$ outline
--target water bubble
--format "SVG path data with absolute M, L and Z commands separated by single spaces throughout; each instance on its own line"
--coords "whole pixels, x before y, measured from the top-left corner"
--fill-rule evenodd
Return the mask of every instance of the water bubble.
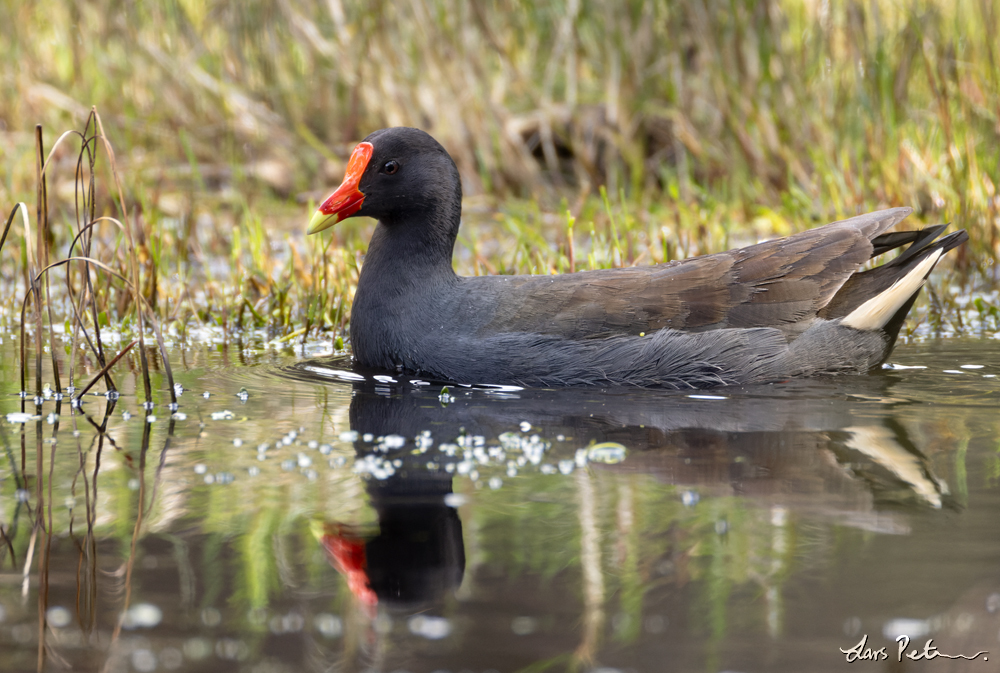
M 561 460 L 558 465 L 559 470 L 562 474 L 566 475 L 570 474 L 573 470 L 575 466 L 575 462 L 572 460 Z
M 417 615 L 410 618 L 408 622 L 408 627 L 411 633 L 425 638 L 431 640 L 437 640 L 442 639 L 450 635 L 452 628 L 450 621 L 446 618 L 427 615 Z
M 930 632 L 930 626 L 927 620 L 908 618 L 895 618 L 887 621 L 883 626 L 882 632 L 884 637 L 888 640 L 894 640 L 900 636 L 905 635 L 915 639 L 927 634 Z
M 7 413 L 6 418 L 9 423 L 16 424 L 21 424 L 40 419 L 40 415 L 34 415 L 26 413 L 17 412 Z
M 536 618 L 525 616 L 520 616 L 514 618 L 511 622 L 511 629 L 514 634 L 519 635 L 528 635 L 535 632 L 538 627 L 538 621 Z
M 213 607 L 205 607 L 201 613 L 201 620 L 204 625 L 211 627 L 218 626 L 221 622 L 222 617 L 220 611 Z
M 207 471 L 207 466 L 203 464 L 199 463 L 193 467 L 195 474 L 205 474 Z
M 68 626 L 72 621 L 72 614 L 67 608 L 59 606 L 55 606 L 49 608 L 46 612 L 46 619 L 49 624 L 57 628 L 62 628 Z
M 714 528 L 715 532 L 719 535 L 723 535 L 727 533 L 729 529 L 729 525 L 727 519 L 720 519 L 716 521 Z
M 131 419 L 132 415 L 128 410 L 126 410 L 122 412 L 122 418 L 125 422 Z
M 233 413 L 229 409 L 211 413 L 210 416 L 211 419 L 216 421 L 227 420 L 231 420 L 235 417 Z
M 249 653 L 249 649 L 245 643 L 239 640 L 228 638 L 222 638 L 215 644 L 215 653 L 220 659 L 229 660 L 241 660 L 246 658 Z
M 163 616 L 162 610 L 157 606 L 152 603 L 139 603 L 129 608 L 124 617 L 123 622 L 123 628 L 127 629 L 146 628 L 151 628 L 160 624 Z
M 366 434 L 362 435 L 362 440 L 366 443 L 370 443 L 374 440 L 374 435 L 371 433 L 364 433 Z
M 468 502 L 468 498 L 462 494 L 450 493 L 444 496 L 444 504 L 449 507 L 456 508 L 460 507 Z
M 211 393 L 207 391 L 203 392 L 202 396 L 204 399 L 208 399 L 211 397 Z
M 294 611 L 282 616 L 275 616 L 270 619 L 268 623 L 270 631 L 275 634 L 290 633 L 295 633 L 301 631 L 305 624 L 304 618 L 297 612 Z
M 213 650 L 211 642 L 207 638 L 201 637 L 197 637 L 187 640 L 183 645 L 183 653 L 186 658 L 193 660 L 201 660 L 209 656 Z
M 159 657 L 160 663 L 166 670 L 175 670 L 181 667 L 183 664 L 184 659 L 181 651 L 173 647 L 168 646 L 161 650 Z
M 243 440 L 240 438 L 235 438 L 231 441 L 235 447 L 241 447 L 243 444 Z
M 551 464 L 545 463 L 540 466 L 540 473 L 548 475 L 554 474 L 557 472 L 557 468 Z
M 522 421 L 519 426 L 521 432 L 526 433 L 532 430 L 532 426 L 528 421 Z
M 306 468 L 312 466 L 312 459 L 308 455 L 300 453 L 297 457 L 297 463 L 300 468 Z
M 613 616 L 611 620 L 611 625 L 613 630 L 619 633 L 627 631 L 631 624 L 632 620 L 628 614 L 622 613 L 618 613 Z
M 150 673 L 156 670 L 158 664 L 156 655 L 147 648 L 133 650 L 131 654 L 131 661 L 134 669 L 143 673 Z
M 685 490 L 681 495 L 681 500 L 683 505 L 690 507 L 695 505 L 700 501 L 700 496 L 697 492 L 689 490 Z
M 11 635 L 16 642 L 23 643 L 31 642 L 35 636 L 35 631 L 29 624 L 16 624 L 11 629 Z
M 256 466 L 252 466 L 247 469 L 249 476 L 254 477 L 258 476 L 260 473 L 260 469 Z
M 30 492 L 25 489 L 17 489 L 15 492 L 15 498 L 18 502 L 23 503 L 29 502 L 30 498 Z
M 157 422 L 157 417 L 154 415 L 148 415 L 146 418 L 146 422 L 151 424 Z
M 497 490 L 502 487 L 503 482 L 501 478 L 495 476 L 490 478 L 488 483 L 489 487 L 493 490 Z
M 332 638 L 339 637 L 343 631 L 343 627 L 342 620 L 337 616 L 327 613 L 320 613 L 315 616 L 313 622 L 314 626 L 318 632 L 327 638 Z

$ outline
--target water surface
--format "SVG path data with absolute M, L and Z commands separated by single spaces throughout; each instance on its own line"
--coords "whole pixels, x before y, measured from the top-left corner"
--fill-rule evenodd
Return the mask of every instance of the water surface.
M 177 350 L 172 360 L 182 390 L 176 415 L 164 404 L 143 410 L 132 374 L 119 367 L 120 399 L 91 395 L 77 412 L 51 395 L 22 412 L 12 340 L 6 334 L 0 352 L 0 518 L 5 536 L 0 583 L 0 671 L 36 670 L 43 632 L 44 670 L 169 671 L 694 671 L 995 670 L 1000 657 L 1000 433 L 1000 343 L 993 339 L 932 341 L 899 347 L 891 361 L 904 367 L 869 375 L 685 393 L 612 389 L 532 390 L 451 388 L 353 371 L 348 358 L 316 358 L 224 347 Z M 921 651 L 929 637 L 944 654 L 981 655 L 975 660 L 896 661 L 899 634 Z M 848 663 L 844 652 L 866 637 L 873 653 L 884 646 L 889 661 Z M 31 530 L 39 513 L 52 536 Z

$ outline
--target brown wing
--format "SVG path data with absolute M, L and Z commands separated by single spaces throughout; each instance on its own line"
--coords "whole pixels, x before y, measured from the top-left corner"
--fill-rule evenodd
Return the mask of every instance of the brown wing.
M 497 310 L 479 332 L 520 331 L 561 335 L 573 338 L 591 338 L 653 331 L 664 327 L 692 331 L 733 327 L 744 328 L 766 326 L 779 327 L 792 336 L 806 327 L 849 279 L 873 254 L 873 239 L 911 213 L 911 208 L 896 208 L 855 217 L 789 236 L 740 249 L 655 266 L 594 271 L 552 276 L 491 277 L 471 279 L 496 286 Z

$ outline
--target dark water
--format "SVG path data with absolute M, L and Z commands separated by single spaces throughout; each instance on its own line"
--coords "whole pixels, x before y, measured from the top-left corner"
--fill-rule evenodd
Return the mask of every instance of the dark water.
M 44 670 L 117 671 L 707 671 L 1000 671 L 1000 360 L 996 339 L 935 341 L 898 348 L 892 362 L 921 368 L 690 395 L 636 390 L 491 390 L 452 388 L 344 375 L 350 363 L 214 349 L 179 351 L 174 363 L 183 392 L 178 416 L 162 405 L 144 412 L 126 374 L 117 402 L 91 396 L 80 412 L 46 398 L 38 419 L 20 419 L 17 374 L 9 337 L 0 347 L 0 520 L 4 533 L 0 585 L 0 671 L 36 670 L 43 632 Z M 981 655 L 975 660 L 897 661 L 897 636 L 905 634 L 920 652 L 929 638 L 943 654 Z M 884 646 L 887 660 L 849 662 L 843 653 L 866 637 L 871 654 Z M 44 529 L 32 535 L 41 470 Z

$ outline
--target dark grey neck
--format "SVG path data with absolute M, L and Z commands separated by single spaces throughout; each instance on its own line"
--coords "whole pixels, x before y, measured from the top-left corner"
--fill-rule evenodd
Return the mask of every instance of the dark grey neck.
M 362 270 L 360 285 L 370 284 L 381 286 L 389 282 L 405 284 L 414 281 L 426 283 L 436 280 L 450 281 L 457 278 L 452 267 L 452 258 L 460 221 L 460 195 L 453 202 L 438 203 L 431 209 L 409 213 L 405 221 L 379 221 L 372 237 Z
M 414 335 L 420 335 L 429 317 L 440 316 L 443 307 L 449 303 L 450 290 L 461 281 L 452 268 L 451 259 L 457 225 L 450 231 L 439 231 L 438 238 L 428 237 L 426 229 L 422 234 L 419 228 L 429 226 L 426 221 L 390 225 L 380 221 L 373 235 L 361 272 L 351 311 L 351 338 L 355 356 L 362 365 L 392 369 L 401 366 L 418 370 L 421 366 L 412 356 Z

